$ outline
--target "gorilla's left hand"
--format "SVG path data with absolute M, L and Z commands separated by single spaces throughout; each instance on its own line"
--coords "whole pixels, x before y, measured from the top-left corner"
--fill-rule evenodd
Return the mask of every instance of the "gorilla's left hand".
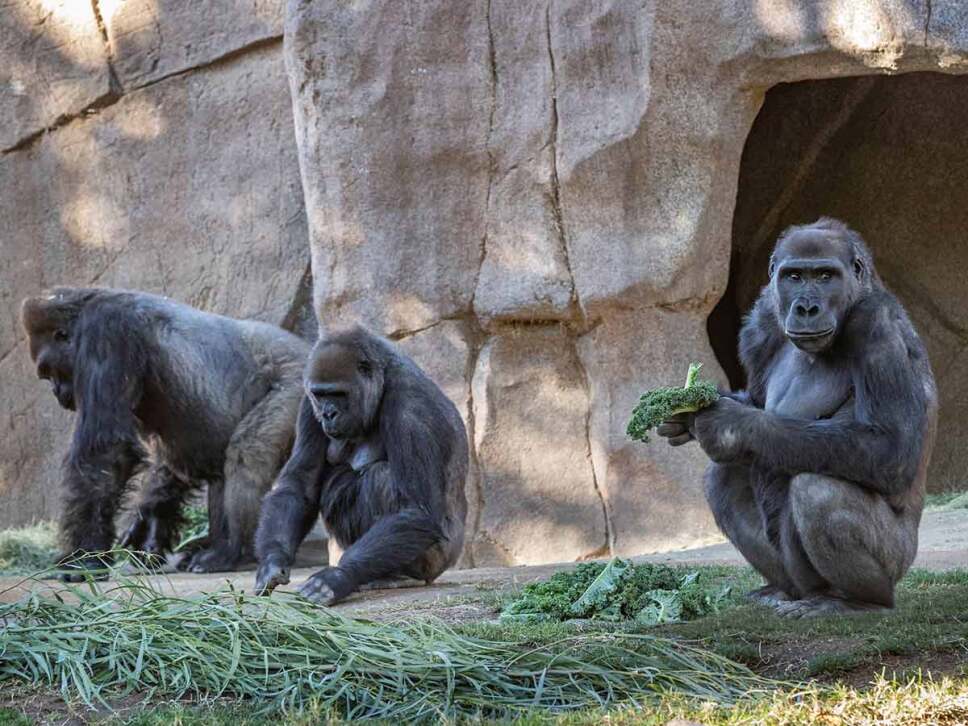
M 723 396 L 711 405 L 693 414 L 689 429 L 692 437 L 696 439 L 707 456 L 716 463 L 727 463 L 734 462 L 743 456 L 745 433 L 747 427 L 744 423 L 751 414 L 755 415 L 756 409 L 737 401 L 730 397 Z

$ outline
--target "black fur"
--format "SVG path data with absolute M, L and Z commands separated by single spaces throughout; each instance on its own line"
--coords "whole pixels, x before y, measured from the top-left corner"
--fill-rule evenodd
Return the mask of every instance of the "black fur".
M 770 265 L 771 278 L 742 327 L 739 352 L 749 385 L 744 395 L 729 395 L 698 414 L 664 425 L 660 432 L 677 445 L 694 436 L 713 462 L 706 476 L 707 496 L 719 526 L 768 581 L 769 600 L 783 613 L 797 616 L 892 606 L 894 585 L 913 560 L 925 489 L 925 476 L 936 429 L 937 393 L 927 354 L 904 309 L 878 278 L 870 253 L 860 236 L 836 220 L 822 219 L 815 224 L 790 228 L 779 239 Z
M 61 406 L 78 412 L 71 447 L 65 461 L 62 535 L 69 557 L 80 556 L 82 564 L 98 561 L 88 555 L 110 549 L 115 537 L 114 519 L 129 479 L 144 465 L 152 468 L 133 523 L 122 540 L 122 545 L 161 557 L 171 548 L 185 496 L 200 483 L 209 483 L 210 545 L 184 563 L 195 572 L 233 568 L 251 549 L 258 504 L 290 449 L 300 390 L 300 371 L 309 346 L 291 334 L 269 325 L 207 314 L 165 298 L 138 292 L 93 288 L 60 288 L 23 302 L 22 318 L 39 377 L 50 380 Z
M 322 337 L 309 360 L 294 452 L 264 503 L 256 540 L 260 566 L 256 588 L 262 594 L 287 581 L 296 550 L 317 516 L 321 515 L 330 536 L 346 549 L 337 566 L 328 567 L 312 577 L 300 590 L 307 597 L 328 604 L 342 599 L 361 586 L 377 579 L 405 576 L 431 581 L 456 561 L 462 548 L 467 505 L 464 490 L 468 464 L 468 447 L 464 425 L 454 405 L 420 369 L 389 342 L 359 328 Z

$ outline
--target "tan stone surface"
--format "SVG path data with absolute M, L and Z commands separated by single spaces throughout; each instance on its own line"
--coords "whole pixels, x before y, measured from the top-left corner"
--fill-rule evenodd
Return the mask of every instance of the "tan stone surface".
M 600 490 L 608 502 L 610 546 L 624 553 L 702 542 L 715 535 L 701 493 L 702 455 L 694 447 L 677 451 L 631 443 L 623 435 L 629 412 L 642 389 L 678 382 L 690 360 L 700 359 L 718 376 L 705 321 L 726 288 L 743 147 L 767 89 L 780 82 L 934 69 L 956 72 L 963 69 L 968 8 L 954 3 L 898 0 L 826 0 L 809 4 L 772 0 L 746 0 L 724 4 L 611 1 L 518 3 L 504 0 L 465 3 L 381 1 L 362 6 L 331 2 L 290 4 L 286 45 L 314 260 L 316 309 L 324 319 L 363 320 L 389 333 L 426 328 L 442 320 L 461 320 L 481 338 L 472 349 L 474 425 L 483 505 L 474 545 L 477 563 L 534 561 L 545 556 L 543 539 L 568 540 L 570 529 L 535 537 L 530 492 L 540 492 L 541 519 L 580 522 L 596 535 L 582 534 L 564 549 L 573 557 L 600 535 L 599 504 L 590 497 L 568 514 L 567 493 Z M 550 431 L 575 441 L 587 419 L 594 471 L 571 460 L 577 447 L 539 442 Z M 578 347 L 581 374 L 570 370 L 573 354 L 548 342 L 553 321 L 568 321 L 568 345 Z M 557 387 L 570 392 L 553 406 L 542 401 L 543 391 Z M 789 161 L 774 150 L 778 169 Z
M 55 284 L 96 284 L 154 291 L 214 312 L 281 323 L 293 318 L 308 261 L 305 221 L 282 57 L 278 47 L 256 52 L 224 67 L 159 84 L 130 94 L 95 115 L 69 123 L 27 149 L 0 158 L 0 217 L 5 225 L 0 269 L 0 399 L 5 403 L 0 412 L 0 527 L 57 513 L 60 458 L 67 447 L 73 415 L 58 408 L 45 383 L 36 379 L 18 326 L 19 302 L 23 297 Z
M 92 3 L 79 0 L 18 0 L 4 3 L 0 11 L 0 150 L 9 148 L 43 129 L 54 125 L 61 117 L 75 115 L 109 93 L 110 85 L 106 51 L 96 20 Z
M 475 561 L 520 564 L 577 559 L 607 552 L 607 534 L 603 503 L 595 485 L 590 456 L 587 426 L 588 392 L 571 335 L 563 326 L 551 325 L 538 328 L 515 328 L 493 336 L 481 351 L 473 381 L 475 444 L 481 468 L 482 508 L 474 545 Z
M 127 89 L 141 86 L 167 76 L 209 63 L 254 43 L 281 37 L 285 0 L 131 0 L 99 0 L 99 7 L 110 44 L 113 66 L 123 87 Z

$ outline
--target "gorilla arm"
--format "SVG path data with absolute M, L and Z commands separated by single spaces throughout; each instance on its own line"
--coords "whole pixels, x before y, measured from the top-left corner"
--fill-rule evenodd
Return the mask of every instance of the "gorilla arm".
M 303 396 L 298 417 L 296 438 L 292 454 L 280 474 L 276 483 L 264 500 L 256 534 L 256 553 L 259 563 L 255 588 L 256 594 L 269 594 L 277 585 L 289 583 L 289 573 L 296 551 L 311 528 L 319 512 L 320 489 L 323 471 L 326 464 L 326 451 L 329 440 L 315 418 L 308 398 Z
M 64 479 L 65 503 L 62 533 L 70 554 L 109 550 L 114 540 L 114 515 L 121 492 L 145 455 L 138 438 L 134 410 L 141 398 L 148 360 L 137 321 L 121 306 L 111 306 L 112 310 L 97 309 L 91 316 L 85 312 L 78 320 L 74 335 L 77 342 L 76 360 L 84 362 L 74 370 L 75 396 L 78 414 L 70 450 L 66 458 Z
M 723 398 L 711 407 L 697 413 L 690 429 L 706 453 L 715 462 L 749 461 L 790 474 L 815 473 L 852 481 L 889 496 L 907 491 L 917 475 L 926 439 L 932 429 L 928 420 L 933 405 L 919 371 L 918 358 L 925 354 L 918 348 L 909 349 L 901 328 L 892 323 L 891 308 L 877 313 L 877 320 L 867 320 L 866 330 L 859 332 L 856 318 L 844 334 L 853 336 L 855 352 L 849 355 L 853 388 L 853 415 L 819 420 L 810 420 L 778 415 Z

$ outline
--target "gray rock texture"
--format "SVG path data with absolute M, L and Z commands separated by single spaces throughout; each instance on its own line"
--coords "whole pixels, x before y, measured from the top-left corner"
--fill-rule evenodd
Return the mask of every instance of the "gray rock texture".
M 67 448 L 74 415 L 58 408 L 45 382 L 37 380 L 18 324 L 20 299 L 56 284 L 92 284 L 133 288 L 161 293 L 213 312 L 272 321 L 312 336 L 311 281 L 305 217 L 293 129 L 292 114 L 280 39 L 273 44 L 260 44 L 223 61 L 110 97 L 103 105 L 50 127 L 46 119 L 34 123 L 35 130 L 46 124 L 48 129 L 0 158 L 0 219 L 4 220 L 0 266 L 0 402 L 0 527 L 58 514 L 60 461 Z M 107 55 L 99 44 L 101 71 L 108 74 Z M 56 8 L 44 26 L 59 16 Z M 226 39 L 220 50 L 232 50 Z
M 747 305 L 763 271 L 746 246 L 770 244 L 783 225 L 827 211 L 867 230 L 887 267 L 926 234 L 925 218 L 958 201 L 959 192 L 921 189 L 911 200 L 921 211 L 892 226 L 895 199 L 934 170 L 932 150 L 913 157 L 911 143 L 876 184 L 867 184 L 904 120 L 943 95 L 948 97 L 905 137 L 931 136 L 931 125 L 963 124 L 962 78 L 933 76 L 913 98 L 898 86 L 913 71 L 963 72 L 966 65 L 968 10 L 961 3 L 894 0 L 838 0 L 803 3 L 769 0 L 710 3 L 611 0 L 519 3 L 506 0 L 467 2 L 376 0 L 364 4 L 294 0 L 288 4 L 285 42 L 312 249 L 316 309 L 324 326 L 362 321 L 405 342 L 436 330 L 462 329 L 461 343 L 423 338 L 415 355 L 433 361 L 454 356 L 443 375 L 463 408 L 474 443 L 478 493 L 467 562 L 511 564 L 702 544 L 717 536 L 701 493 L 702 452 L 631 443 L 623 434 L 629 412 L 643 389 L 679 382 L 691 360 L 704 361 L 707 374 L 721 381 L 734 374 L 737 315 L 726 318 L 718 307 L 733 273 L 728 299 Z M 949 264 L 952 234 L 928 242 L 937 253 L 914 273 L 925 293 L 897 290 L 909 302 L 939 364 L 951 356 L 951 373 L 939 376 L 953 418 L 968 386 L 956 365 L 964 340 L 960 325 L 929 307 L 943 278 L 929 267 Z M 954 436 L 942 434 L 936 486 L 964 459 Z M 967 152 L 930 184 L 951 190 Z M 769 92 L 766 114 L 783 122 L 759 133 L 752 125 Z M 827 116 L 858 129 L 842 140 L 825 125 Z M 862 131 L 882 111 L 889 115 L 881 137 Z M 880 102 L 853 116 L 864 89 Z M 832 162 L 821 170 L 809 160 L 817 146 Z M 959 132 L 941 146 L 963 145 Z M 878 220 L 867 223 L 875 198 Z
M 0 526 L 56 513 L 57 466 L 71 421 L 32 374 L 15 321 L 18 298 L 48 284 L 100 282 L 161 291 L 211 310 L 275 321 L 312 334 L 314 310 L 325 328 L 360 322 L 393 338 L 438 380 L 464 416 L 473 445 L 465 565 L 517 564 L 701 545 L 717 537 L 701 493 L 702 452 L 631 443 L 624 433 L 629 412 L 643 389 L 680 382 L 690 360 L 703 361 L 708 376 L 739 384 L 734 339 L 740 316 L 763 281 L 766 252 L 782 227 L 826 213 L 842 217 L 867 236 L 883 274 L 909 308 L 929 345 L 942 391 L 942 428 L 932 476 L 933 488 L 963 487 L 968 332 L 961 280 L 965 259 L 968 79 L 968 6 L 955 0 L 733 0 L 725 3 L 643 0 L 366 0 L 220 0 L 204 3 L 181 0 L 13 0 L 0 18 L 0 205 L 5 232 L 0 267 Z

